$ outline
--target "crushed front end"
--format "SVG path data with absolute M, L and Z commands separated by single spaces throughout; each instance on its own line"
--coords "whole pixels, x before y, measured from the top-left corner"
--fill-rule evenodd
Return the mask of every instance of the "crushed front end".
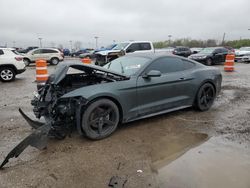
M 58 66 L 54 74 L 51 75 L 43 87 L 42 87 L 36 92 L 31 102 L 36 119 L 43 119 L 43 122 L 30 119 L 21 109 L 19 109 L 20 113 L 30 126 L 34 129 L 33 133 L 28 136 L 22 141 L 12 150 L 9 153 L 0 166 L 0 170 L 8 162 L 10 158 L 17 157 L 30 145 L 39 149 L 44 149 L 47 145 L 47 141 L 48 137 L 54 137 L 61 140 L 71 133 L 74 128 L 83 136 L 83 132 L 81 126 L 81 117 L 88 102 L 89 101 L 80 95 L 82 94 L 66 97 L 64 96 L 72 91 L 84 87 L 92 85 L 99 84 L 121 80 L 127 78 L 122 75 L 110 72 L 107 70 L 97 66 L 78 64 L 80 63 L 69 63 L 71 64 L 61 63 L 63 64 Z M 74 73 L 68 73 L 71 68 Z

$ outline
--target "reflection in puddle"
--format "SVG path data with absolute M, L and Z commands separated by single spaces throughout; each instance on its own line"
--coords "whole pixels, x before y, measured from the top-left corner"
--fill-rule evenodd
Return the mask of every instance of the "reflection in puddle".
M 192 133 L 184 132 L 177 135 L 170 135 L 172 134 L 160 138 L 155 141 L 154 141 L 151 154 L 152 162 L 152 170 L 155 172 L 162 167 L 165 166 L 177 158 L 182 155 L 191 148 L 200 144 L 207 140 L 208 136 L 207 134 L 197 133 Z
M 183 155 L 179 158 L 168 165 L 162 167 L 158 169 L 158 173 L 157 177 L 159 182 L 159 187 L 165 188 L 166 187 L 182 188 L 183 187 L 191 188 L 196 187 L 208 188 L 212 187 L 243 188 L 250 188 L 250 153 L 246 151 L 244 147 L 240 145 L 236 145 L 232 143 L 228 144 L 223 143 L 217 138 L 212 138 L 204 144 L 190 150 Z

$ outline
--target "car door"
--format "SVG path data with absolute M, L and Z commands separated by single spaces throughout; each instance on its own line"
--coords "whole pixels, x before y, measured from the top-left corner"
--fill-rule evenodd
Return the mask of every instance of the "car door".
M 215 49 L 214 54 L 214 63 L 218 64 L 218 63 L 222 62 L 223 57 L 222 52 L 222 50 L 220 49 Z
M 190 97 L 188 93 L 190 85 L 188 80 L 184 77 L 186 76 L 185 71 L 183 65 L 182 59 L 177 57 L 164 57 L 156 60 L 149 65 L 138 78 L 137 83 L 137 91 L 138 111 L 138 115 L 141 116 L 147 115 L 152 113 L 156 113 L 161 111 L 179 107 L 187 105 Z M 159 77 L 146 78 L 143 76 L 151 70 L 158 70 L 163 74 Z

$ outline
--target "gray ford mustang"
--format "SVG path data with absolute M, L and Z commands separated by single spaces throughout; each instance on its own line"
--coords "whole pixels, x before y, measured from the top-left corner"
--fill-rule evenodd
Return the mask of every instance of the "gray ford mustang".
M 50 75 L 49 79 L 45 85 L 39 91 L 32 101 L 34 108 L 34 112 L 37 118 L 44 117 L 45 121 L 44 123 L 32 120 L 24 114 L 21 108 L 19 111 L 27 121 L 35 130 L 31 135 L 27 137 L 9 153 L 5 160 L 0 167 L 7 163 L 9 158 L 18 156 L 29 144 L 40 149 L 46 147 L 47 136 L 53 136 L 60 139 L 64 138 L 75 127 L 80 134 L 92 139 L 101 139 L 107 137 L 115 131 L 118 125 L 127 122 L 193 106 L 202 111 L 208 110 L 212 105 L 216 96 L 220 92 L 222 77 L 220 72 L 217 68 L 209 67 L 188 59 L 170 55 L 152 54 L 145 54 L 129 55 L 118 58 L 102 67 L 79 63 L 68 63 L 64 62 L 59 64 L 54 74 Z

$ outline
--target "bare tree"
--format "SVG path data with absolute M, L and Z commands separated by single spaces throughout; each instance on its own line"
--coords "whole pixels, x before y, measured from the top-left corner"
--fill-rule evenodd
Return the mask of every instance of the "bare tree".
M 61 44 L 59 44 L 58 47 L 59 49 L 63 49 L 63 45 Z
M 76 50 L 80 50 L 82 45 L 82 42 L 78 41 L 77 40 L 74 44 L 75 51 Z

